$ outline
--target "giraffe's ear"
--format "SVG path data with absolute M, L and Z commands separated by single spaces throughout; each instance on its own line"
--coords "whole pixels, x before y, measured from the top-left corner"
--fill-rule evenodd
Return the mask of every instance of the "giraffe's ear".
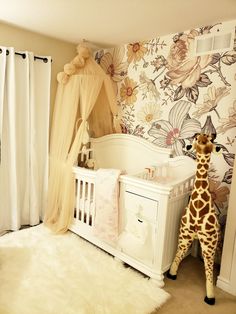
M 199 133 L 195 133 L 194 138 L 194 139 L 198 139 L 196 138 L 201 134 Z
M 211 136 L 211 140 L 209 140 L 213 143 L 216 138 L 216 134 L 214 133 L 212 133 Z
M 192 144 L 188 144 L 190 145 L 186 145 L 186 151 L 192 151 L 194 148 Z

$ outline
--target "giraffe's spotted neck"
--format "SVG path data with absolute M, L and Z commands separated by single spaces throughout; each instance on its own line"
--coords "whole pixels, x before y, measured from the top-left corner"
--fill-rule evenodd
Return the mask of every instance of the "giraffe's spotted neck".
M 211 154 L 203 154 L 197 153 L 197 166 L 196 175 L 196 179 L 203 180 L 203 179 L 208 180 L 208 173 L 209 165 Z
M 201 192 L 204 190 L 209 190 L 209 184 L 208 173 L 209 165 L 211 154 L 203 154 L 197 153 L 197 167 L 195 179 L 194 183 L 194 187 L 193 191 Z
M 193 190 L 191 196 L 191 202 L 196 210 L 198 211 L 202 209 L 207 204 L 211 204 L 211 195 L 209 189 L 208 171 L 211 154 L 203 154 L 197 153 L 197 167 Z M 211 207 L 206 207 L 209 208 Z

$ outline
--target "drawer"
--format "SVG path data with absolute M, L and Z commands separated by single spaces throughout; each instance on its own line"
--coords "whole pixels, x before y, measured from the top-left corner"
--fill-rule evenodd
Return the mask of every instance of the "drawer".
M 149 198 L 126 191 L 125 192 L 124 201 L 125 211 L 127 212 L 131 211 L 137 213 L 138 217 L 141 219 L 147 220 L 152 223 L 155 223 L 157 219 L 158 206 L 158 202 Z

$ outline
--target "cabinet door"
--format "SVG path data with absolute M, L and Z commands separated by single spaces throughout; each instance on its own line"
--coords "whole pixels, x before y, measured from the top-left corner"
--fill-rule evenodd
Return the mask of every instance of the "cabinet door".
M 135 194 L 126 191 L 124 198 L 124 211 L 123 209 L 124 220 L 123 229 L 120 235 L 119 241 L 119 245 L 122 251 L 128 255 L 148 265 L 152 265 L 153 261 L 155 240 L 157 209 L 158 211 L 158 202 L 148 198 Z

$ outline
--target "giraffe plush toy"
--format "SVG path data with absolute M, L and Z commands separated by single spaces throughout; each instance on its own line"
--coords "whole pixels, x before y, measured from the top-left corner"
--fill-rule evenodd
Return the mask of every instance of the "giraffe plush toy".
M 179 265 L 189 248 L 195 238 L 199 239 L 204 261 L 206 280 L 206 296 L 204 300 L 206 303 L 211 305 L 215 304 L 213 281 L 213 272 L 214 258 L 219 237 L 219 225 L 209 189 L 208 171 L 211 153 L 220 151 L 220 147 L 214 144 L 215 135 L 200 134 L 196 134 L 192 145 L 187 145 L 187 150 L 194 149 L 196 150 L 197 165 L 196 176 L 192 193 L 189 202 L 183 215 L 181 221 L 178 246 L 176 255 L 170 269 L 167 274 L 167 277 L 171 279 L 176 279 Z

